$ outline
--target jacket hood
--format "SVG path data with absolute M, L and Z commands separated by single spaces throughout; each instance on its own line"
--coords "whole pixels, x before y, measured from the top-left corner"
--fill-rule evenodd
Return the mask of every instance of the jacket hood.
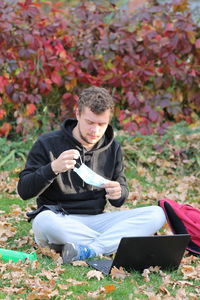
M 71 118 L 66 120 L 62 123 L 61 128 L 63 135 L 63 137 L 68 139 L 74 148 L 75 145 L 76 147 L 76 148 L 81 150 L 84 148 L 82 144 L 76 139 L 73 137 L 72 132 L 75 127 L 76 126 L 78 121 L 75 119 L 74 119 Z M 111 125 L 108 125 L 104 135 L 94 147 L 91 150 L 87 151 L 91 153 L 95 152 L 99 152 L 103 151 L 109 147 L 113 141 L 114 137 L 114 134 L 113 129 Z

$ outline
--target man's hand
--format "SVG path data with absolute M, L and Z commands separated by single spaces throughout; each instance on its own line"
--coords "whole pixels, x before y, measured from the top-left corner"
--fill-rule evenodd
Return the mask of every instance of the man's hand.
M 55 174 L 62 173 L 74 168 L 76 163 L 76 159 L 78 159 L 80 155 L 79 151 L 74 149 L 70 149 L 72 150 L 67 150 L 61 153 L 60 156 L 51 163 L 51 167 L 53 171 Z
M 114 181 L 110 181 L 104 185 L 104 187 L 106 191 L 106 197 L 112 200 L 119 199 L 121 196 L 121 187 L 119 183 L 120 182 Z

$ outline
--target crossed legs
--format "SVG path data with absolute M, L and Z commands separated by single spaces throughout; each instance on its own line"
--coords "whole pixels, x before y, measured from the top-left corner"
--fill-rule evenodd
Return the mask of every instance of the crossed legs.
M 37 244 L 43 247 L 47 247 L 51 244 L 63 245 L 67 243 L 75 243 L 81 245 L 85 245 L 93 249 L 97 255 L 104 254 L 110 254 L 116 251 L 122 237 L 135 236 L 147 236 L 155 234 L 164 224 L 166 221 L 165 215 L 162 209 L 158 205 L 138 208 L 104 213 L 97 215 L 70 215 L 56 214 L 49 210 L 44 211 L 37 215 L 33 221 L 33 231 L 35 236 L 35 240 Z

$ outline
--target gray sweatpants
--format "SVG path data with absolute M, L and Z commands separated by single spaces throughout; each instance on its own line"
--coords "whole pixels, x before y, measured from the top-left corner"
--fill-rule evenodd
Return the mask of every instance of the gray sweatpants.
M 122 237 L 141 236 L 147 236 L 152 235 L 162 227 L 166 221 L 165 215 L 162 209 L 158 206 L 147 206 L 149 207 L 144 207 L 127 210 L 121 210 L 112 212 L 108 212 L 96 215 L 70 215 L 56 214 L 49 210 L 44 211 L 38 214 L 33 221 L 33 231 L 35 236 L 35 240 L 37 244 L 43 247 L 48 247 L 49 244 L 64 244 L 67 242 L 75 243 L 81 245 L 86 245 L 93 249 L 97 255 L 104 254 L 110 254 L 116 251 Z

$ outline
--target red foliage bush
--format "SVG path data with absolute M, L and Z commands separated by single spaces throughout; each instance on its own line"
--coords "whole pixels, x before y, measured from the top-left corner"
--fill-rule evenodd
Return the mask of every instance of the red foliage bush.
M 116 101 L 116 110 L 115 114 L 118 126 L 133 133 L 139 131 L 144 134 L 150 134 L 155 130 L 163 130 L 169 123 L 184 120 L 191 122 L 200 112 L 200 95 L 199 91 L 200 77 L 200 35 L 199 28 L 193 22 L 190 15 L 185 6 L 185 1 L 180 1 L 179 5 L 172 5 L 154 6 L 142 9 L 136 14 L 128 14 L 119 10 L 114 6 L 97 6 L 92 2 L 88 2 L 73 9 L 59 9 L 57 5 L 52 5 L 46 14 L 40 5 L 31 0 L 21 1 L 10 1 L 2 0 L 0 6 L 0 136 L 8 136 L 10 131 L 25 134 L 33 128 L 39 128 L 44 118 L 53 126 L 56 122 L 73 115 L 73 110 L 79 93 L 81 89 L 90 85 L 99 85 L 110 89 Z

